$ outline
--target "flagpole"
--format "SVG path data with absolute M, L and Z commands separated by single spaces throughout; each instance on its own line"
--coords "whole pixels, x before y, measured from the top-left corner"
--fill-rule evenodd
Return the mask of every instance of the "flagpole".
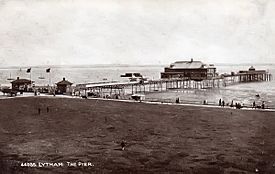
M 48 78 L 49 76 L 48 87 L 49 92 L 51 88 L 52 90 L 51 85 L 51 73 L 50 75 L 51 71 L 51 68 L 47 68 L 49 69 L 46 69 L 46 73 L 49 73 Z
M 49 77 L 48 85 L 51 86 L 51 76 L 50 72 L 51 74 L 51 69 L 49 67 L 47 70 L 46 68 L 46 73 L 49 73 L 48 77 Z
M 26 72 L 29 73 L 30 73 L 30 85 L 31 87 L 30 88 L 32 89 L 32 85 L 31 72 L 31 68 L 28 68 Z
M 32 85 L 31 74 L 31 69 L 30 72 L 30 79 L 31 87 L 32 89 Z
M 51 72 L 49 72 L 49 86 L 51 86 Z

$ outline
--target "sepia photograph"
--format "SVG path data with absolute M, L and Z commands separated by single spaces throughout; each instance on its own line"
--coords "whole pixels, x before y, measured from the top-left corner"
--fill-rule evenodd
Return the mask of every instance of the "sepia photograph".
M 123 174 L 149 173 L 218 174 L 275 174 L 275 38 L 275 0 L 0 0 L 0 174 L 75 174 L 106 173 Z

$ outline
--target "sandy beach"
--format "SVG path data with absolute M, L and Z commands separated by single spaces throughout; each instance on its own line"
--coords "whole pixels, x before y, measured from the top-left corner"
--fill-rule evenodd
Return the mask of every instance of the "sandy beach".
M 14 98 L 0 101 L 0 173 L 114 173 L 160 173 L 164 172 L 205 173 L 275 173 L 275 116 L 274 112 L 269 112 L 254 110 L 235 110 L 231 109 L 174 105 L 163 105 L 100 100 L 73 99 L 67 98 L 27 97 L 29 98 Z M 29 167 L 20 165 L 28 163 L 63 163 L 64 166 Z M 68 166 L 66 162 L 86 162 L 92 164 L 89 166 Z M 122 140 L 126 140 L 126 149 L 122 151 L 120 145 Z M 37 113 L 40 107 L 41 113 Z

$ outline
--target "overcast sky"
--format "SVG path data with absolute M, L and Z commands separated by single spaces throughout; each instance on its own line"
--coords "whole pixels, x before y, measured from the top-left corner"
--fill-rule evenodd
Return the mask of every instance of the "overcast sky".
M 0 66 L 15 65 L 54 65 L 77 64 L 167 64 L 179 60 L 187 60 L 191 58 L 209 63 L 275 63 L 275 0 L 269 0 L 139 0 L 115 0 L 110 1 L 98 0 L 19 0 L 0 0 Z

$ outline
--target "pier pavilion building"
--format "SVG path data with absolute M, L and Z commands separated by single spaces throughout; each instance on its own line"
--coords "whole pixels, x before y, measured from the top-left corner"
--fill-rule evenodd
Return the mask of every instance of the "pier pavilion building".
M 204 64 L 203 62 L 199 61 L 195 61 L 192 59 L 189 61 L 178 61 L 171 64 L 170 65 L 169 67 L 165 67 L 164 72 L 161 72 L 161 78 L 163 79 L 167 79 L 178 78 L 192 80 L 200 81 L 202 80 L 211 79 L 216 76 L 217 76 L 216 69 L 216 67 L 212 64 Z

